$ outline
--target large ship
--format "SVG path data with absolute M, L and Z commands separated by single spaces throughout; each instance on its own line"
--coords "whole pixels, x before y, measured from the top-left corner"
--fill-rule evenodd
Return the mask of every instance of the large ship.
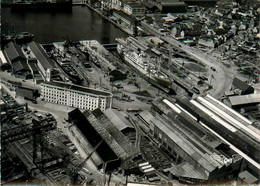
M 126 45 L 125 46 L 123 41 L 121 44 L 119 39 L 119 43 L 117 47 L 117 49 L 118 53 L 122 56 L 125 62 L 133 67 L 135 71 L 139 73 L 142 77 L 151 83 L 163 89 L 168 89 L 171 84 L 168 75 L 167 75 L 161 71 L 160 62 L 161 61 L 157 59 L 153 60 L 152 57 L 143 52 L 139 52 L 134 50 L 129 49 Z
M 21 11 L 31 9 L 38 9 L 42 10 L 49 9 L 58 9 L 71 8 L 72 6 L 72 0 L 37 0 L 35 1 L 18 1 L 14 3 L 11 4 L 11 9 L 13 9 Z

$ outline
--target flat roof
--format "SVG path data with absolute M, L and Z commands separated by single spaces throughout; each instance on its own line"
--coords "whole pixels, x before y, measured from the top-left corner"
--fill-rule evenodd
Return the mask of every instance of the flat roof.
M 72 84 L 70 84 L 58 81 L 53 81 L 49 82 L 40 83 L 42 84 L 58 87 L 66 89 L 70 89 L 76 91 L 92 94 L 96 95 L 109 96 L 111 95 L 112 97 L 112 94 L 108 92 L 100 91 L 101 90 L 90 89 L 85 87 Z
M 256 103 L 254 104 L 260 103 L 260 94 L 248 94 L 248 95 L 232 96 L 229 97 L 229 99 L 231 103 L 232 106 L 241 105 L 249 104 L 253 104 Z

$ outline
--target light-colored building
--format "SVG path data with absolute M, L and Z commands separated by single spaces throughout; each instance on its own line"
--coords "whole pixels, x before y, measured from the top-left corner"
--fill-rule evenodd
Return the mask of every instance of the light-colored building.
M 109 92 L 99 91 L 101 90 L 90 89 L 85 87 L 67 83 L 56 81 L 50 81 L 52 82 L 47 82 L 41 83 L 41 98 L 49 102 L 70 106 L 82 109 L 93 110 L 97 108 L 99 108 L 103 111 L 112 106 L 112 94 Z
M 141 15 L 145 14 L 146 8 L 140 4 L 138 3 L 128 3 L 124 5 L 124 12 L 125 12 L 130 15 Z

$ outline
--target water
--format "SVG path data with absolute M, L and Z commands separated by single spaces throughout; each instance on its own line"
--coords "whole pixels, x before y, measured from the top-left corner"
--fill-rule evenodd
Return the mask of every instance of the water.
M 34 40 L 41 43 L 48 43 L 60 41 L 64 41 L 66 38 L 72 41 L 83 40 L 97 40 L 102 43 L 111 43 L 115 42 L 115 38 L 120 37 L 127 37 L 127 34 L 122 31 L 114 26 L 113 24 L 109 23 L 96 13 L 91 10 L 87 7 L 83 6 L 73 6 L 71 10 L 50 12 L 46 11 L 32 11 L 16 12 L 12 11 L 10 7 L 2 7 L 1 14 L 2 12 L 2 33 L 4 34 L 25 32 L 29 32 L 34 34 Z

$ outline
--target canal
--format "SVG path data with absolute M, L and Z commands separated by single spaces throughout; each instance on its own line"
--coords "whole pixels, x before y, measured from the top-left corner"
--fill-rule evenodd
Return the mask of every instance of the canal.
M 34 40 L 41 43 L 47 43 L 61 41 L 68 39 L 72 41 L 83 40 L 97 40 L 102 43 L 111 43 L 115 42 L 115 38 L 122 37 L 127 37 L 127 34 L 122 31 L 85 6 L 73 6 L 71 10 L 57 11 L 26 11 L 12 11 L 10 7 L 2 7 L 1 14 L 2 12 L 2 33 L 5 34 L 25 32 L 29 32 L 35 35 Z

